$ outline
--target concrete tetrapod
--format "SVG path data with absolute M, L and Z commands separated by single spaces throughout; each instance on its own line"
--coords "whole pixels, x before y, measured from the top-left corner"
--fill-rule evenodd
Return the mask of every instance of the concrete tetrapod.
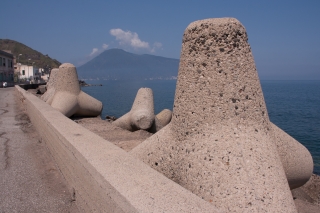
M 184 32 L 178 77 L 175 96 L 172 120 L 168 125 L 133 149 L 130 153 L 187 189 L 211 203 L 218 208 L 227 212 L 296 212 L 295 206 L 277 148 L 274 133 L 268 115 L 254 61 L 248 41 L 246 30 L 238 20 L 231 18 L 222 18 L 218 19 L 207 19 L 191 23 Z
M 153 93 L 151 89 L 149 88 L 140 88 L 137 93 L 135 100 L 130 111 L 118 119 L 113 122 L 112 124 L 127 130 L 132 131 L 141 130 L 139 129 L 145 130 L 149 129 L 152 125 L 155 119 L 154 110 Z
M 165 109 L 163 110 L 155 116 L 155 118 L 154 122 L 152 126 L 148 131 L 152 133 L 156 133 L 157 132 L 171 122 L 172 114 L 171 110 L 167 109 Z
M 291 189 L 297 188 L 305 184 L 309 180 L 313 173 L 313 160 L 311 155 L 307 148 L 305 147 L 285 132 L 281 129 L 272 123 L 271 124 L 272 128 L 274 132 L 276 139 L 275 141 L 277 146 L 278 152 L 280 156 L 282 164 L 284 168 L 289 185 Z
M 54 89 L 54 95 L 48 98 L 47 103 L 59 111 L 66 116 L 69 117 L 73 115 L 80 116 L 97 116 L 101 114 L 102 108 L 102 103 L 96 99 L 92 97 L 81 91 L 78 80 L 77 72 L 75 66 L 69 63 L 65 63 L 59 66 L 59 71 L 53 76 L 52 76 L 54 84 L 50 85 L 50 90 L 52 86 Z
M 156 116 L 157 119 L 160 123 L 162 127 L 166 126 L 171 120 L 172 116 L 172 114 L 171 110 L 167 109 L 162 110 L 160 113 L 159 112 Z
M 58 73 L 59 69 L 57 68 L 55 68 L 51 70 L 50 75 L 49 81 L 47 82 L 46 89 L 47 89 L 45 93 L 41 96 L 41 99 L 49 104 L 51 104 L 53 96 L 54 96 L 55 92 L 56 77 Z

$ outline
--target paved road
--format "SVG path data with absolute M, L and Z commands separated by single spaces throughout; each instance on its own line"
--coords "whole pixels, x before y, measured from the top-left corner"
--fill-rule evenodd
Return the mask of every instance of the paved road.
M 59 171 L 44 143 L 41 142 L 28 117 L 21 106 L 20 101 L 13 87 L 9 88 L 0 88 L 0 213 L 24 212 L 28 213 L 41 212 L 78 212 L 75 203 L 72 198 L 72 194 L 67 189 L 65 180 Z

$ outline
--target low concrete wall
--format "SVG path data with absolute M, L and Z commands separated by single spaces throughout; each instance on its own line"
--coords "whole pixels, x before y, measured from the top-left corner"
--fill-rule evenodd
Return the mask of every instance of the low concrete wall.
M 199 212 L 220 212 L 215 207 L 149 167 L 141 161 L 135 158 L 120 148 L 98 136 L 69 119 L 35 96 L 16 85 L 17 90 L 21 95 L 27 111 L 28 116 L 40 135 L 42 141 L 45 141 L 60 169 L 74 193 L 78 207 L 85 212 Z

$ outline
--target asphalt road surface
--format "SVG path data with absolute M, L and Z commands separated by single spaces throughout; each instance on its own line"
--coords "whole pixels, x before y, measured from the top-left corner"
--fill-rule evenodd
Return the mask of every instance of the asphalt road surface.
M 25 113 L 16 91 L 13 87 L 10 88 L 0 88 L 0 213 L 5 213 L 22 212 L 27 213 L 42 212 L 70 212 L 74 213 L 79 211 L 76 206 L 76 201 L 73 199 L 72 194 L 68 189 L 67 184 L 51 156 L 44 143 L 39 138 L 26 113 Z

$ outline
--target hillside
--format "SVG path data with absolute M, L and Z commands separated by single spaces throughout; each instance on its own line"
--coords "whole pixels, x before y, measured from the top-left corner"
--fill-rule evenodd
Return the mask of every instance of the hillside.
M 110 80 L 119 79 L 125 80 L 132 79 L 169 79 L 173 77 L 177 76 L 179 64 L 179 60 L 177 59 L 168 58 L 157 56 L 145 54 L 143 55 L 139 55 L 127 52 L 121 49 L 111 49 L 105 51 L 90 61 L 83 65 L 77 68 L 79 79 L 94 79 L 98 78 L 103 79 L 112 79 Z
M 30 62 L 36 62 L 33 64 L 37 67 L 46 68 L 46 67 L 57 68 L 62 64 L 58 61 L 49 57 L 48 55 L 44 55 L 41 53 L 23 44 L 13 40 L 5 39 L 0 39 L 0 50 L 10 50 L 13 55 L 16 56 L 18 63 L 18 54 L 22 54 L 19 58 L 19 62 L 23 64 L 27 64 L 28 63 L 28 59 L 31 59 Z

